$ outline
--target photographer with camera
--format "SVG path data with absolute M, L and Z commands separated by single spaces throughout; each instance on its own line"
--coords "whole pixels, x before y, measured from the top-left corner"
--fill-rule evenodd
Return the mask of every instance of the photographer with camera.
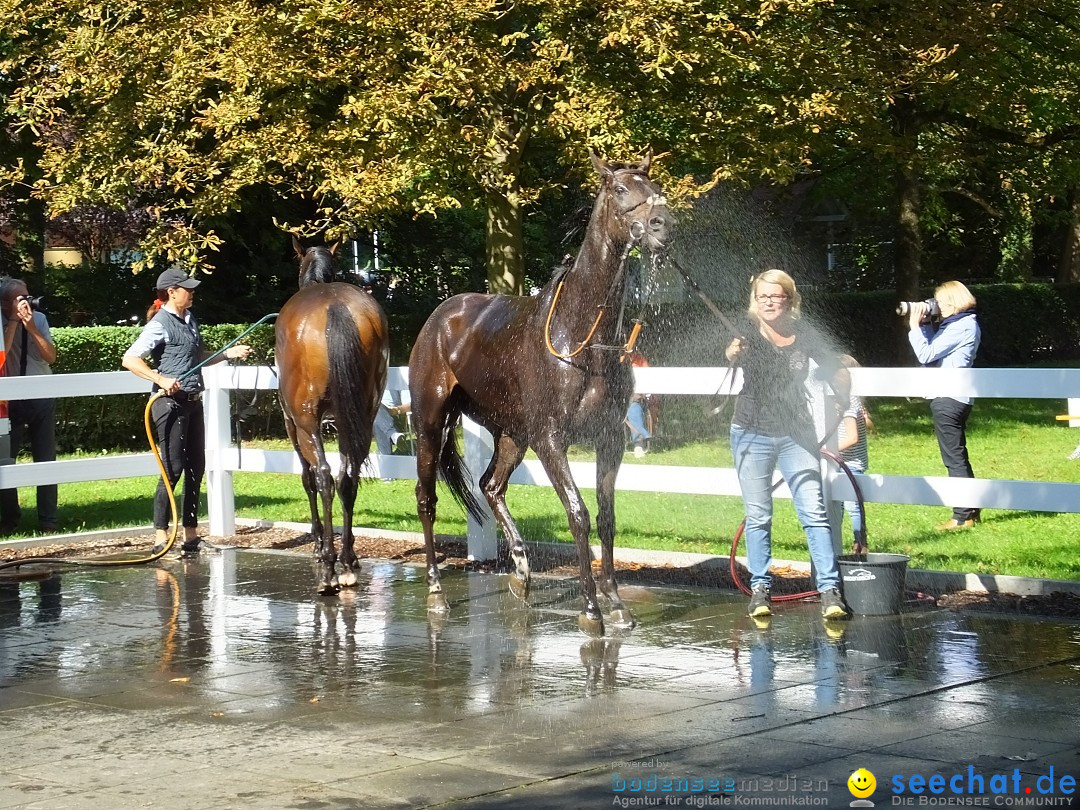
M 40 298 L 31 298 L 24 280 L 9 278 L 0 282 L 0 310 L 2 314 L 6 360 L 3 373 L 12 376 L 52 374 L 51 365 L 56 359 L 56 352 L 47 318 L 40 308 Z M 55 461 L 56 457 L 55 422 L 55 399 L 34 399 L 9 402 L 11 456 L 16 458 L 24 438 L 28 436 L 33 462 Z M 56 532 L 58 491 L 55 484 L 37 486 L 37 517 L 39 531 L 51 533 Z M 17 489 L 0 490 L 0 534 L 10 534 L 16 530 L 21 518 Z
M 975 312 L 976 301 L 966 286 L 957 281 L 949 281 L 936 288 L 933 299 L 922 302 L 905 302 L 909 324 L 908 340 L 921 365 L 946 368 L 968 368 L 972 366 L 982 336 Z M 930 400 L 934 426 L 942 460 L 950 477 L 974 478 L 966 442 L 966 425 L 972 409 L 971 398 L 937 397 Z M 954 507 L 952 518 L 936 528 L 946 531 L 970 528 L 981 518 L 979 508 Z M 938 310 L 938 317 L 932 317 L 935 306 Z

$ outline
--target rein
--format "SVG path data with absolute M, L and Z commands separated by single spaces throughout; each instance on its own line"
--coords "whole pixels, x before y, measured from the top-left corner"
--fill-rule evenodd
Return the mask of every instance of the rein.
M 554 346 L 551 339 L 551 323 L 565 279 L 559 281 L 549 309 L 545 325 L 545 343 L 550 354 L 561 360 L 569 360 L 581 353 L 586 348 L 610 351 L 620 351 L 623 355 L 620 362 L 633 350 L 644 323 L 640 317 L 632 319 L 633 327 L 625 344 L 621 346 L 598 344 L 590 346 L 590 342 L 595 335 L 608 306 L 606 302 L 597 306 L 599 311 L 586 337 L 569 353 L 561 353 Z M 618 270 L 609 291 L 623 281 L 628 255 L 635 245 L 642 240 L 646 232 L 644 225 L 636 221 L 629 224 L 629 238 L 618 264 Z M 623 216 L 628 215 L 642 206 L 666 205 L 666 198 L 661 194 L 652 194 L 626 211 Z M 625 290 L 620 308 L 619 322 L 622 323 L 625 307 Z

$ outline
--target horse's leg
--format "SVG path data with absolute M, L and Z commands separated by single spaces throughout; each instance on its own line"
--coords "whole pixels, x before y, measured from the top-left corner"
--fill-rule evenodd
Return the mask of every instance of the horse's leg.
M 616 529 L 614 503 L 615 482 L 623 456 L 623 436 L 620 424 L 613 430 L 603 433 L 596 441 L 596 467 L 597 529 L 602 549 L 601 572 L 597 582 L 599 589 L 611 602 L 610 618 L 613 623 L 625 627 L 632 627 L 636 624 L 632 613 L 623 603 L 618 592 L 613 559 L 613 546 Z
M 317 487 L 312 466 L 308 459 L 308 455 L 302 447 L 298 439 L 297 427 L 291 417 L 285 416 L 285 423 L 286 431 L 293 445 L 301 464 L 301 481 L 308 498 L 312 524 L 310 536 L 317 556 L 319 540 L 322 534 L 322 524 L 319 514 L 317 503 Z M 309 448 L 314 447 L 309 440 L 304 443 Z
M 442 425 L 441 418 L 434 426 L 422 418 L 423 414 L 418 413 L 416 399 L 413 403 L 414 428 L 416 432 L 417 482 L 416 488 L 417 510 L 424 534 L 426 558 L 426 575 L 428 587 L 427 607 L 429 611 L 444 613 L 449 611 L 449 605 L 443 593 L 435 554 L 433 529 L 436 515 L 436 480 L 439 454 L 441 449 Z
M 596 588 L 591 569 L 591 552 L 589 540 L 591 526 L 589 513 L 579 490 L 573 479 L 566 454 L 568 444 L 564 435 L 553 434 L 540 440 L 533 445 L 566 511 L 570 530 L 575 542 L 579 559 L 579 570 L 583 609 L 579 617 L 579 628 L 588 635 L 598 637 L 604 635 L 604 621 L 597 601 Z
M 527 599 L 530 580 L 530 569 L 524 540 L 507 507 L 505 497 L 510 476 L 523 459 L 528 445 L 504 433 L 494 437 L 494 451 L 491 461 L 480 479 L 479 484 L 507 541 L 510 553 L 515 565 L 515 572 L 510 575 L 510 591 L 521 600 Z
M 355 587 L 358 581 L 357 572 L 361 567 L 354 551 L 353 514 L 359 481 L 359 471 L 352 463 L 351 459 L 342 458 L 340 471 L 337 483 L 337 488 L 343 514 L 343 529 L 339 559 L 342 565 L 342 570 L 338 577 L 338 584 L 343 587 Z
M 316 553 L 317 563 L 320 567 L 320 580 L 317 586 L 318 592 L 322 594 L 336 594 L 340 588 L 335 575 L 335 566 L 336 558 L 334 544 L 332 507 L 335 488 L 335 482 L 325 453 L 320 434 L 315 434 L 314 448 L 317 460 L 314 471 L 314 476 L 322 505 L 322 529 Z

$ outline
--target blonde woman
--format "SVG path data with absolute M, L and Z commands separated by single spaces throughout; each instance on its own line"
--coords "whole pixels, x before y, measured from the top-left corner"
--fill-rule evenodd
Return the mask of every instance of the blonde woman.
M 941 323 L 933 323 L 929 318 L 929 306 L 924 302 L 911 303 L 909 315 L 909 343 L 921 365 L 945 368 L 968 368 L 972 365 L 981 340 L 981 330 L 976 317 L 976 300 L 964 284 L 950 280 L 936 288 L 934 295 L 940 309 Z M 934 426 L 942 460 L 950 477 L 974 478 L 966 442 L 966 425 L 972 409 L 971 397 L 937 397 L 930 400 Z M 954 531 L 973 527 L 980 519 L 980 510 L 972 507 L 954 507 L 952 518 L 936 528 L 945 531 Z
M 731 428 L 731 447 L 745 508 L 747 555 L 752 591 L 747 613 L 755 619 L 771 615 L 771 532 L 773 509 L 772 476 L 778 466 L 791 492 L 793 504 L 805 533 L 821 599 L 822 615 L 827 619 L 847 618 L 849 611 L 840 592 L 839 570 L 822 491 L 819 447 L 805 383 L 814 368 L 818 378 L 838 368 L 836 356 L 819 336 L 801 320 L 801 299 L 792 277 L 776 269 L 763 272 L 753 280 L 745 334 L 731 342 L 725 352 L 727 359 L 743 369 L 743 386 L 737 398 Z

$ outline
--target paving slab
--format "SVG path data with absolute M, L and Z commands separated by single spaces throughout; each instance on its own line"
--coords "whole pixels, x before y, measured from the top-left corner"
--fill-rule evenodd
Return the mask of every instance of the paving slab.
M 715 589 L 639 586 L 622 589 L 640 624 L 596 640 L 577 631 L 577 582 L 537 577 L 527 605 L 510 595 L 504 575 L 446 571 L 443 582 L 452 607 L 448 616 L 429 616 L 422 569 L 386 561 L 365 561 L 359 587 L 330 598 L 315 595 L 311 560 L 290 554 L 224 549 L 148 567 L 59 570 L 49 581 L 0 584 L 0 808 L 308 808 L 849 807 L 854 800 L 847 778 L 861 767 L 875 774 L 877 788 L 865 800 L 879 806 L 1080 806 L 1080 624 L 1013 614 L 968 614 L 923 607 L 899 614 L 825 623 L 813 602 L 778 605 L 770 622 L 748 619 L 743 595 Z

